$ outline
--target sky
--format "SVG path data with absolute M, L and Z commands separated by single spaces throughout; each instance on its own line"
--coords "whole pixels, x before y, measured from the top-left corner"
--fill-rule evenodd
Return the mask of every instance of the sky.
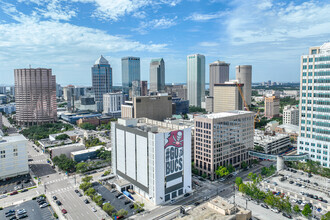
M 58 83 L 64 86 L 70 84 L 91 86 L 91 67 L 102 54 L 110 63 L 113 70 L 114 85 L 121 85 L 121 56 L 137 56 L 141 58 L 141 80 L 149 80 L 149 64 L 151 59 L 161 57 L 165 60 L 166 83 L 186 83 L 186 55 L 198 53 L 206 56 L 206 83 L 209 78 L 209 63 L 219 60 L 230 63 L 230 78 L 235 79 L 235 65 L 253 65 L 253 82 L 260 82 L 268 80 L 283 82 L 299 82 L 300 56 L 307 53 L 310 46 L 318 46 L 330 40 L 330 0 L 291 1 L 271 0 L 15 0 L 0 0 L 0 84 L 14 85 L 14 69 L 33 67 L 52 68 Z

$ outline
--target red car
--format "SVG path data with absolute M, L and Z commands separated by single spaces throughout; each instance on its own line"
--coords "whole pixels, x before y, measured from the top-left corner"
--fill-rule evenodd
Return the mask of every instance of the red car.
M 12 195 L 18 194 L 18 191 L 14 191 L 9 194 Z
M 66 209 L 63 209 L 61 210 L 63 214 L 66 214 L 67 213 Z

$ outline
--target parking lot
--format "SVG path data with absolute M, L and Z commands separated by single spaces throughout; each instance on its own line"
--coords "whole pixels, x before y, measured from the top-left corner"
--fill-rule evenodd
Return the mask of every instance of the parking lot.
M 48 164 L 30 164 L 30 168 L 33 173 L 35 176 L 40 177 L 46 176 L 57 172 Z
M 0 219 L 8 219 L 11 217 L 6 218 L 5 213 L 6 213 L 10 210 L 15 210 L 15 211 L 17 215 L 17 210 L 24 209 L 26 210 L 26 214 L 29 216 L 23 219 L 30 220 L 41 220 L 56 219 L 52 216 L 54 212 L 50 206 L 44 208 L 40 208 L 36 200 L 31 200 L 26 202 L 25 202 L 18 205 L 14 206 L 7 207 L 0 211 Z
M 9 180 L 4 181 L 0 181 L 0 194 L 8 193 L 13 191 L 31 187 L 35 185 L 34 181 L 31 178 L 30 174 L 29 174 L 22 176 L 9 179 Z
M 330 200 L 328 193 L 327 195 L 328 190 L 322 191 L 323 185 L 320 181 L 320 177 L 316 176 L 312 176 L 308 177 L 308 174 L 300 171 L 293 171 L 295 172 L 287 171 L 281 171 L 279 176 L 275 176 L 264 181 L 262 184 L 266 190 L 271 190 L 275 194 L 279 195 L 288 196 L 292 205 L 292 206 L 297 205 L 303 210 L 304 205 L 309 204 L 314 207 L 314 214 L 319 215 L 324 215 L 327 211 Z
M 121 209 L 125 209 L 128 213 L 127 217 L 128 216 L 134 215 L 133 214 L 135 210 L 132 208 L 130 208 L 130 205 L 134 204 L 131 201 L 129 204 L 125 204 L 125 201 L 129 201 L 126 196 L 123 198 L 122 199 L 116 198 L 116 196 L 118 193 L 118 191 L 112 192 L 102 185 L 96 182 L 97 183 L 93 183 L 93 186 L 96 191 L 96 192 L 100 193 L 105 200 L 104 202 L 108 202 L 114 207 L 116 211 L 119 211 Z

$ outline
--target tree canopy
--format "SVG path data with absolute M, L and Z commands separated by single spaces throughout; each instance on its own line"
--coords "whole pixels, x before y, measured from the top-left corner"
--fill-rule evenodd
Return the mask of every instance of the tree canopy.
M 60 133 L 64 131 L 73 130 L 73 126 L 69 124 L 67 124 L 60 122 L 56 122 L 58 123 L 51 123 L 47 124 L 39 125 L 32 126 L 21 131 L 20 133 L 22 134 L 29 139 L 36 140 L 45 139 L 43 138 L 48 138 L 49 135 L 52 134 Z
M 83 122 L 85 123 L 82 123 L 78 126 L 81 128 L 87 130 L 95 130 L 96 128 L 96 126 L 88 122 Z
M 228 173 L 230 173 L 226 167 L 221 166 L 220 165 L 216 171 L 215 170 L 216 175 L 220 176 L 221 177 L 228 175 L 230 174 Z
M 57 140 L 65 140 L 69 138 L 70 137 L 66 134 L 61 134 L 57 136 L 54 138 Z
M 55 156 L 52 161 L 57 166 L 62 170 L 69 172 L 73 172 L 75 171 L 75 167 L 77 163 L 71 159 L 66 157 L 66 155 L 64 154 L 59 155 L 61 156 Z

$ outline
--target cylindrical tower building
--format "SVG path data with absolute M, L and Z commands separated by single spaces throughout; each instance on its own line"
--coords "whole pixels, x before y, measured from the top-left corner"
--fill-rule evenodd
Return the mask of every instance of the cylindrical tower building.
M 244 84 L 243 90 L 244 98 L 248 106 L 249 105 L 250 107 L 251 103 L 252 85 L 252 66 L 250 65 L 239 65 L 237 66 L 236 67 L 236 78 L 239 82 L 240 83 Z

